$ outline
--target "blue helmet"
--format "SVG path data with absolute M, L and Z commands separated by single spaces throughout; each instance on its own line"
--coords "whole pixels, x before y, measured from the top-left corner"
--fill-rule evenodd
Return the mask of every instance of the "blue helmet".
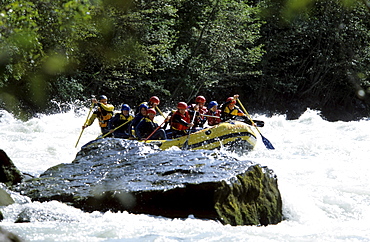
M 139 105 L 139 111 L 143 108 L 148 109 L 148 106 L 144 103 L 143 103 Z
M 208 105 L 208 109 L 210 109 L 214 106 L 219 104 L 215 101 L 211 101 Z
M 121 110 L 122 111 L 130 111 L 131 109 L 129 105 L 127 104 L 123 104 Z

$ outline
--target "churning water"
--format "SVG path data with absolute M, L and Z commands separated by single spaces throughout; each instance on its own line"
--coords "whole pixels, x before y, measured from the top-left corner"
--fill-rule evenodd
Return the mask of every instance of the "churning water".
M 262 115 L 256 115 L 252 118 L 265 121 L 265 127 L 260 128 L 261 133 L 274 145 L 275 150 L 266 149 L 257 133 L 259 139 L 255 149 L 242 157 L 236 154 L 228 153 L 227 155 L 253 161 L 267 166 L 275 171 L 283 201 L 284 222 L 266 227 L 256 226 L 225 226 L 215 221 L 195 219 L 191 214 L 187 219 L 171 219 L 147 215 L 136 215 L 125 212 L 117 213 L 86 213 L 78 209 L 56 201 L 41 203 L 32 201 L 13 193 L 13 197 L 18 203 L 0 209 L 5 217 L 0 226 L 20 236 L 28 241 L 159 241 L 322 241 L 370 241 L 370 127 L 370 120 L 347 122 L 328 122 L 322 119 L 316 111 L 307 110 L 298 120 L 288 121 L 282 116 L 266 117 Z M 87 109 L 76 111 L 72 107 L 70 111 L 49 115 L 42 115 L 25 122 L 18 120 L 5 111 L 0 110 L 0 149 L 3 149 L 22 172 L 37 176 L 51 166 L 72 161 L 82 145 L 95 138 L 100 132 L 97 123 L 86 129 L 77 147 L 75 145 L 87 114 Z M 32 211 L 33 215 L 30 223 L 14 223 L 17 215 L 24 209 Z M 166 159 L 166 151 L 163 151 L 163 159 Z

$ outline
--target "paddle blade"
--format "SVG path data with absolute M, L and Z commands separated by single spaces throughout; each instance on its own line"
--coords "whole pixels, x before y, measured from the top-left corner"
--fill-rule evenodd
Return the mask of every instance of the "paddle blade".
M 270 141 L 261 134 L 260 133 L 263 142 L 267 149 L 275 149 L 273 145 L 272 145 Z

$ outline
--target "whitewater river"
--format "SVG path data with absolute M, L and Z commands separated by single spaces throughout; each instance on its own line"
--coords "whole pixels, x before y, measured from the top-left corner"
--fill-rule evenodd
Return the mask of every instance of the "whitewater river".
M 253 118 L 265 121 L 265 127 L 260 128 L 261 133 L 275 146 L 275 150 L 267 150 L 259 137 L 256 149 L 240 158 L 237 154 L 227 154 L 246 160 L 250 160 L 267 166 L 276 173 L 283 202 L 284 221 L 278 224 L 265 227 L 253 226 L 226 226 L 214 221 L 196 219 L 191 215 L 186 219 L 171 219 L 147 215 L 136 215 L 125 212 L 119 213 L 87 213 L 59 202 L 32 203 L 26 198 L 13 194 L 18 203 L 7 207 L 0 207 L 5 219 L 0 222 L 0 226 L 20 236 L 28 241 L 159 241 L 285 241 L 370 241 L 370 120 L 347 122 L 328 122 L 322 119 L 316 111 L 308 110 L 297 120 L 287 121 L 284 116 L 267 117 L 253 114 Z M 20 121 L 5 111 L 0 110 L 0 149 L 3 149 L 22 172 L 37 176 L 51 166 L 72 161 L 82 145 L 95 138 L 100 133 L 97 123 L 85 130 L 77 147 L 75 145 L 82 126 L 86 118 L 87 112 L 86 108 L 77 112 L 72 110 L 51 115 L 43 115 L 25 122 Z M 19 212 L 26 207 L 40 212 L 38 217 L 29 223 L 14 223 Z M 166 150 L 162 157 L 166 160 Z

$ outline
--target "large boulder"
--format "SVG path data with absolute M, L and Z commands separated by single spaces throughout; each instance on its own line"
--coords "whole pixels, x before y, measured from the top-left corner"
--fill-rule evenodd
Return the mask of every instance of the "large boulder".
M 0 183 L 4 183 L 8 186 L 14 185 L 21 182 L 23 178 L 23 176 L 21 172 L 16 168 L 14 164 L 8 156 L 4 151 L 0 149 Z
M 134 141 L 106 138 L 93 143 L 82 148 L 72 163 L 62 164 L 53 167 L 44 172 L 39 178 L 30 179 L 13 188 L 34 200 L 41 202 L 55 200 L 63 202 L 89 212 L 94 211 L 121 211 L 126 210 L 130 212 L 157 215 L 173 218 L 183 218 L 193 215 L 194 217 L 218 220 L 225 224 L 238 225 L 261 225 L 276 224 L 282 220 L 282 203 L 276 176 L 272 170 L 245 160 L 240 160 L 212 151 L 183 151 L 178 149 L 162 151 L 151 146 Z

